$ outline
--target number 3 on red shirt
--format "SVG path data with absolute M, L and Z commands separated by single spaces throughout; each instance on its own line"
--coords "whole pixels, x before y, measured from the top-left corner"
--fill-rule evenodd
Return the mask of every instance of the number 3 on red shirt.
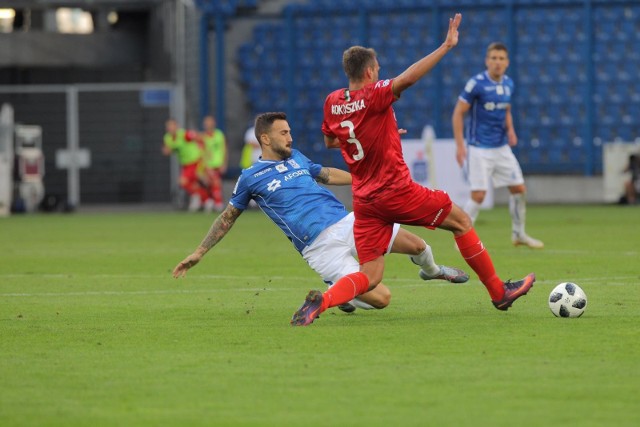
M 354 126 L 353 122 L 347 120 L 340 123 L 341 127 L 345 127 L 349 129 L 349 134 L 350 138 L 346 141 L 351 144 L 355 144 L 357 149 L 357 153 L 352 156 L 355 161 L 359 161 L 364 157 L 364 153 L 360 141 L 356 137 L 354 130 Z

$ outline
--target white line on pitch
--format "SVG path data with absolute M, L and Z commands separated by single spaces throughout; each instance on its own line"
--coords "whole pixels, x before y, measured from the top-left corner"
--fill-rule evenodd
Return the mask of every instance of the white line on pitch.
M 248 288 L 245 287 L 241 288 L 222 288 L 200 289 L 175 289 L 161 290 L 117 291 L 101 291 L 47 292 L 30 292 L 0 293 L 0 297 L 53 297 L 76 296 L 112 296 L 135 295 L 160 295 L 183 294 L 201 294 L 236 291 L 237 292 L 274 292 L 302 290 L 305 289 L 300 287 L 294 288 L 274 288 L 262 287 Z M 396 288 L 416 288 L 424 286 L 451 287 L 456 287 L 472 285 L 476 286 L 480 285 L 478 281 L 474 281 L 469 284 L 452 284 L 442 281 L 425 283 L 407 279 L 391 279 L 388 282 L 391 289 Z M 611 281 L 612 278 L 592 278 L 588 279 L 574 280 L 578 283 L 605 282 L 609 286 L 619 286 L 630 285 L 629 281 Z M 535 283 L 553 285 L 560 282 L 556 280 L 540 280 Z M 411 284 L 396 284 L 399 282 L 411 282 Z M 636 278 L 635 276 L 621 277 L 623 278 Z M 310 281 L 307 277 L 303 281 Z M 293 279 L 298 281 L 301 279 Z M 316 287 L 321 289 L 321 286 Z

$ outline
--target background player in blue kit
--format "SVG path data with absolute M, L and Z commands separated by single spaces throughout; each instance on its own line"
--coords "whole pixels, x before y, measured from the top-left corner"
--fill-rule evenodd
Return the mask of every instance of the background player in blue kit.
M 501 187 L 507 186 L 510 192 L 509 201 L 509 209 L 512 220 L 512 243 L 517 246 L 524 245 L 534 248 L 542 248 L 544 243 L 527 235 L 525 231 L 526 209 L 525 193 L 526 189 L 521 168 L 510 147 L 517 145 L 517 136 L 514 128 L 511 110 L 511 99 L 514 89 L 514 82 L 505 74 L 509 65 L 508 50 L 503 43 L 493 43 L 488 46 L 485 61 L 487 70 L 469 79 L 459 97 L 452 116 L 452 125 L 457 148 L 456 159 L 461 168 L 468 160 L 468 173 L 472 196 L 463 208 L 475 222 L 489 186 Z M 464 138 L 464 115 L 471 110 L 467 136 L 468 152 Z
M 286 235 L 310 266 L 330 285 L 343 276 L 359 270 L 353 234 L 354 217 L 332 193 L 318 184 L 351 185 L 351 176 L 348 172 L 315 164 L 297 150 L 292 149 L 292 137 L 285 113 L 265 113 L 256 117 L 255 132 L 262 150 L 262 157 L 249 168 L 243 170 L 235 186 L 231 200 L 223 212 L 215 220 L 206 236 L 197 249 L 177 265 L 173 272 L 175 278 L 184 276 L 188 269 L 197 264 L 208 251 L 224 237 L 252 199 L 260 208 Z M 435 264 L 430 246 L 419 237 L 401 228 L 396 223 L 389 247 L 389 252 L 410 254 L 412 262 L 420 267 L 419 275 L 423 280 L 440 279 L 456 283 L 466 282 L 469 276 L 461 270 Z M 362 308 L 383 308 L 389 304 L 391 293 L 384 285 L 379 285 L 375 289 L 360 296 L 351 302 Z

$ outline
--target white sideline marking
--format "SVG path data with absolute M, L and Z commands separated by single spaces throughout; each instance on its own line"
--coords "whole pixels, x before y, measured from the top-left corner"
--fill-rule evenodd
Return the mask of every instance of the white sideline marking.
M 71 296 L 112 296 L 137 295 L 202 294 L 220 292 L 292 291 L 304 289 L 300 287 L 272 288 L 262 286 L 251 288 L 221 288 L 199 289 L 180 289 L 125 291 L 85 291 L 63 292 L 40 292 L 0 293 L 0 297 L 48 297 Z M 200 275 L 182 279 L 186 284 L 179 284 L 180 280 L 176 282 L 180 286 L 188 286 L 188 280 L 232 279 L 240 281 L 266 279 L 270 281 L 305 282 L 317 282 L 319 290 L 323 286 L 319 277 L 247 276 L 207 275 Z M 572 281 L 581 285 L 585 283 L 592 284 L 606 283 L 608 285 L 621 286 L 635 284 L 638 279 L 637 275 L 629 276 L 612 276 L 566 279 L 556 279 L 536 280 L 535 285 L 554 285 L 564 281 Z M 392 288 L 415 288 L 423 286 L 453 287 L 481 285 L 477 279 L 471 279 L 470 283 L 460 284 L 454 284 L 444 281 L 424 281 L 417 279 L 390 278 L 384 281 Z M 72 274 L 0 274 L 0 278 L 20 278 L 25 277 L 36 278 L 66 278 L 74 275 Z M 89 276 L 75 276 L 89 279 L 94 278 L 148 278 L 152 279 L 167 278 L 167 275 L 93 275 Z

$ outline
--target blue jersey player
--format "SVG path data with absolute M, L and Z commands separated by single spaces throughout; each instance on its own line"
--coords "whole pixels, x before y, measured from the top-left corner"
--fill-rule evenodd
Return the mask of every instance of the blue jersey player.
M 243 171 L 237 182 L 231 200 L 225 209 L 216 219 L 204 239 L 196 250 L 177 265 L 173 271 L 173 277 L 183 277 L 188 270 L 199 262 L 205 254 L 226 235 L 242 212 L 248 207 L 251 200 L 255 201 L 263 212 L 280 228 L 307 262 L 329 286 L 341 277 L 359 270 L 353 234 L 354 218 L 330 191 L 318 184 L 351 185 L 351 176 L 348 172 L 315 164 L 297 150 L 292 149 L 292 137 L 285 113 L 264 113 L 256 117 L 255 130 L 262 152 L 261 158 L 251 166 Z M 466 282 L 469 276 L 461 270 L 435 264 L 430 246 L 419 237 L 395 225 L 388 251 L 410 255 L 412 262 L 420 267 L 419 275 L 423 280 L 440 279 L 456 283 Z M 346 306 L 340 306 L 345 311 L 353 311 L 354 305 L 363 308 L 383 308 L 389 304 L 391 293 L 383 284 L 370 291 L 359 296 Z
M 459 97 L 452 116 L 452 126 L 457 148 L 456 160 L 462 168 L 466 159 L 468 163 L 468 173 L 472 196 L 463 208 L 475 222 L 489 186 L 500 187 L 507 186 L 510 192 L 509 207 L 512 223 L 512 243 L 517 246 L 524 245 L 534 248 L 543 248 L 544 243 L 527 235 L 525 231 L 526 204 L 525 199 L 526 189 L 521 168 L 510 147 L 517 145 L 517 136 L 514 129 L 511 108 L 511 99 L 514 89 L 514 82 L 505 74 L 509 64 L 507 47 L 501 43 L 493 43 L 488 46 L 485 61 L 487 70 L 469 79 Z M 469 111 L 470 115 L 466 135 L 466 147 L 464 136 L 464 117 Z

